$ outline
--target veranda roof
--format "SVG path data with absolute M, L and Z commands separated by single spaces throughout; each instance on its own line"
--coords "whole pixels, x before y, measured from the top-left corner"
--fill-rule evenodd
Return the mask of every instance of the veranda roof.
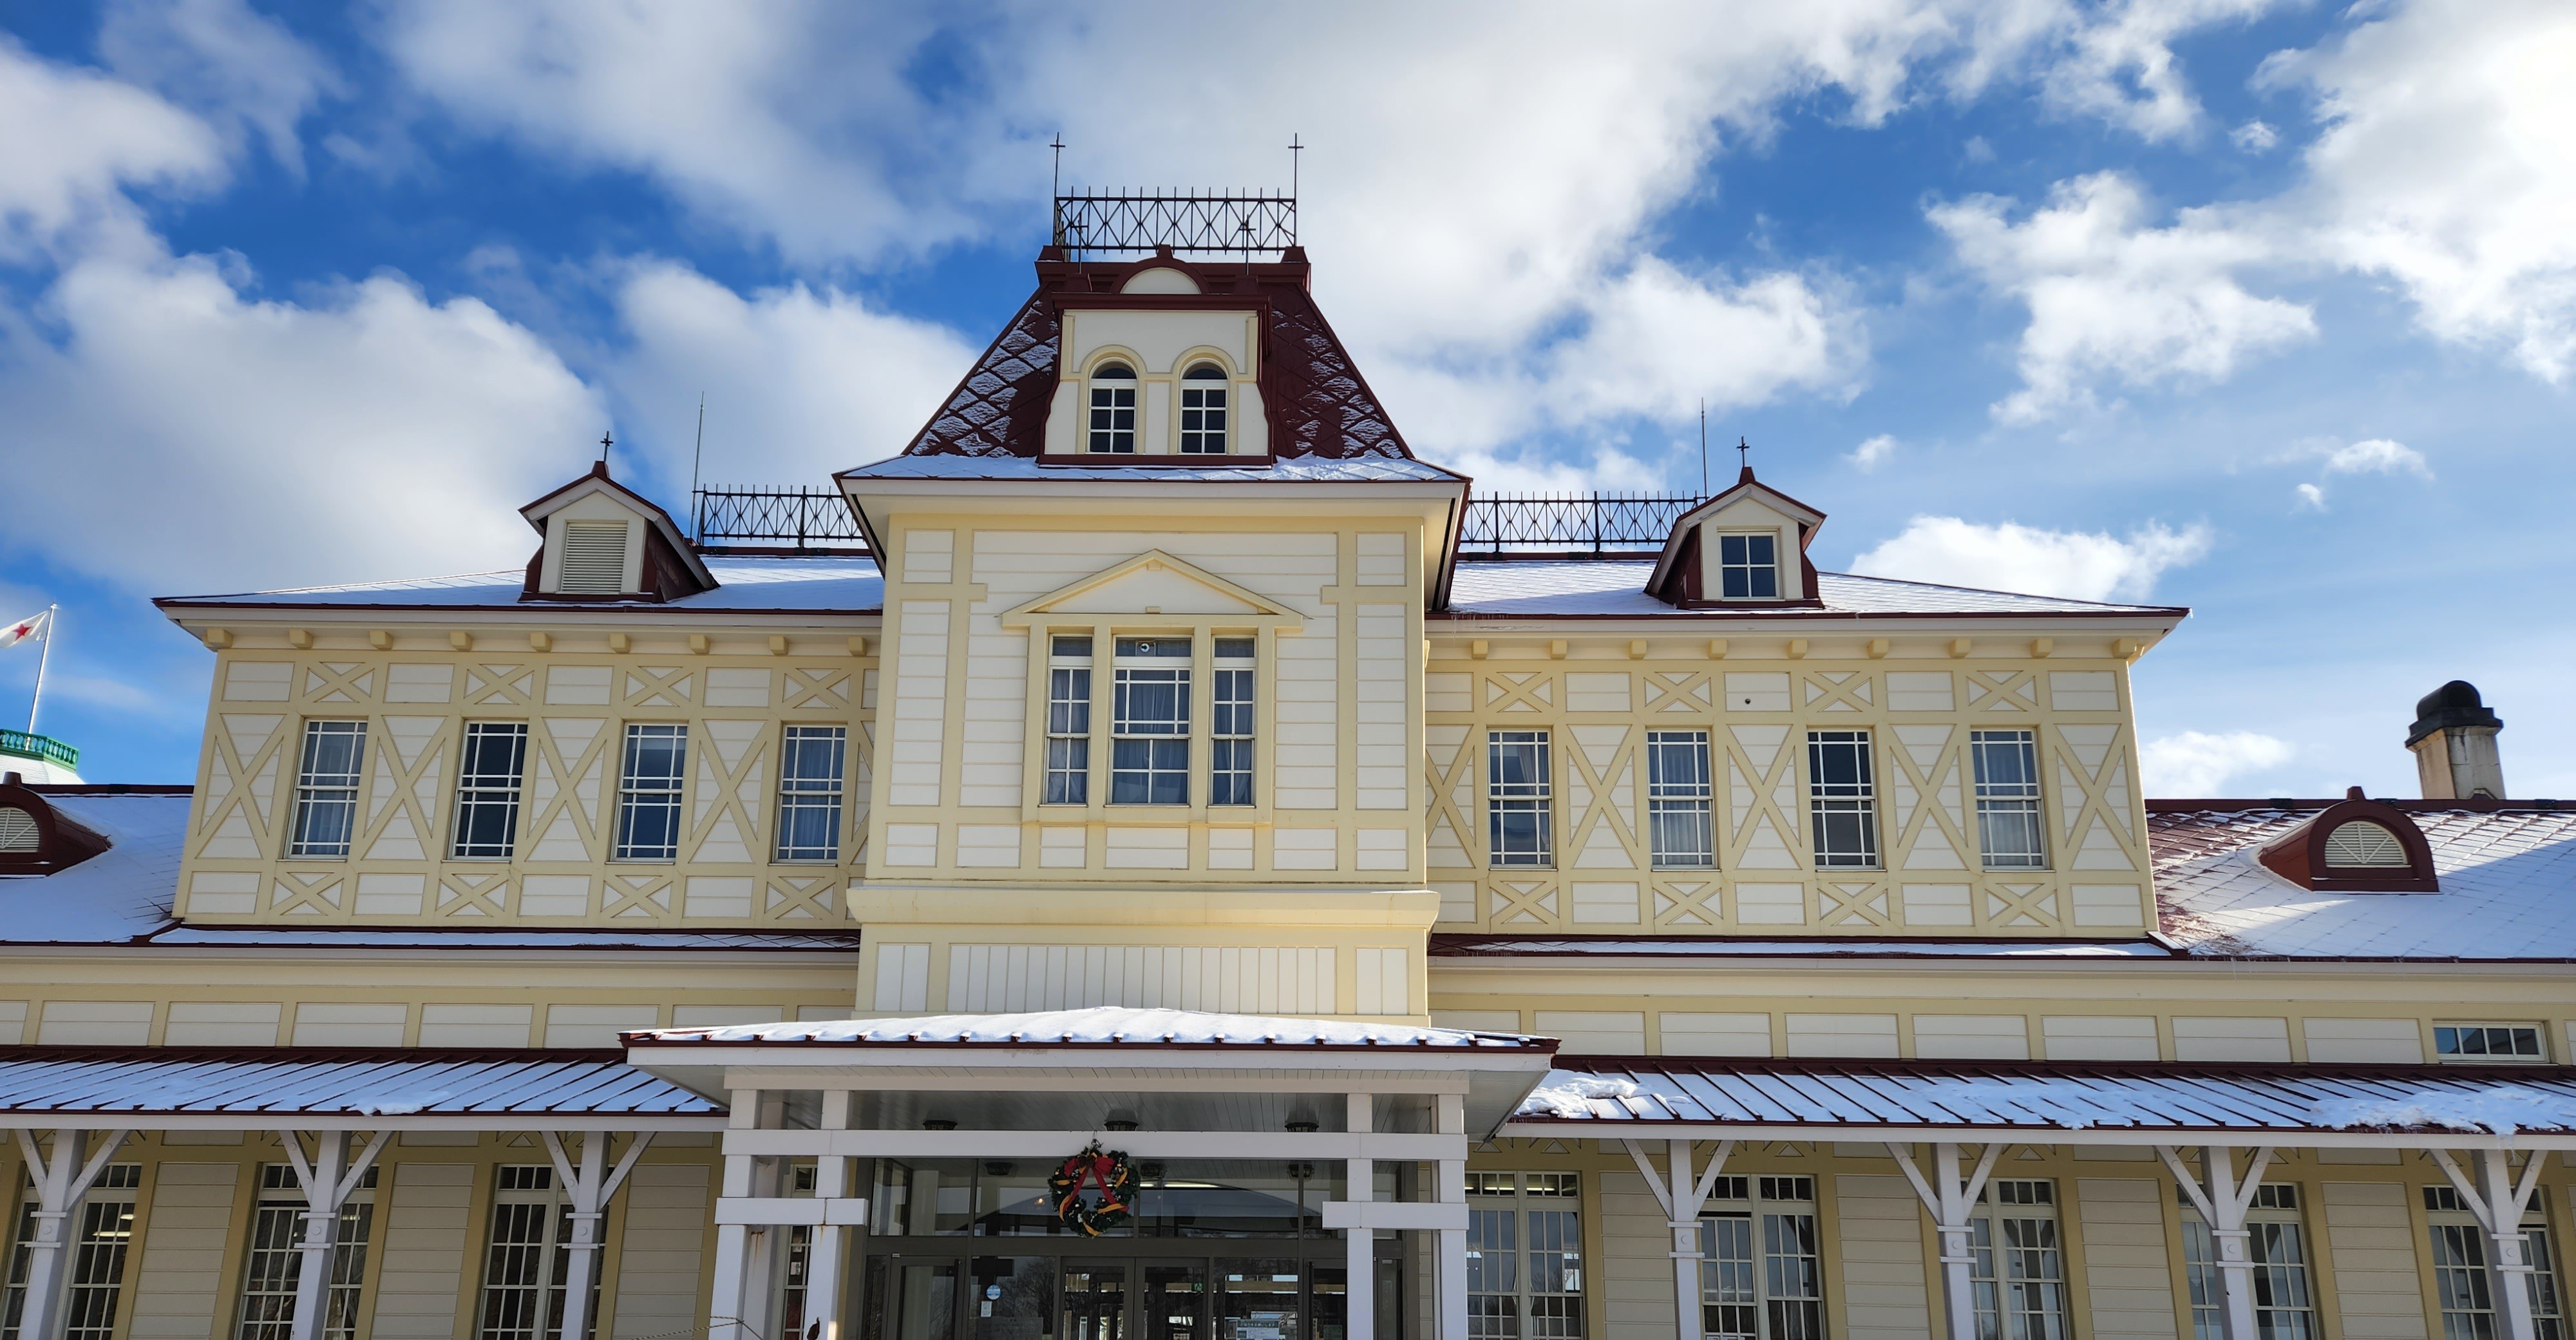
M 453 1052 L 384 1049 L 0 1048 L 0 1128 L 113 1127 L 156 1129 L 473 1129 L 716 1130 L 725 1124 L 721 1105 L 622 1062 L 614 1052 Z
M 2469 1148 L 2512 1143 L 2538 1148 L 2576 1148 L 2576 1072 L 2560 1068 L 2460 1068 L 2429 1066 L 1734 1061 L 1634 1058 L 1558 1066 L 1521 1104 L 1500 1132 L 1507 1136 L 1889 1140 L 2016 1138 L 2048 1144 L 2202 1144 Z
M 623 1035 L 631 1046 L 701 1044 L 1031 1048 L 1094 1047 L 1295 1048 L 1379 1050 L 1492 1050 L 1531 1053 L 1553 1052 L 1556 1039 L 1495 1032 L 1373 1023 L 1355 1020 L 1280 1018 L 1179 1010 L 1105 1006 L 1081 1009 L 1019 1013 L 989 1013 L 829 1021 L 807 1021 L 645 1030 Z

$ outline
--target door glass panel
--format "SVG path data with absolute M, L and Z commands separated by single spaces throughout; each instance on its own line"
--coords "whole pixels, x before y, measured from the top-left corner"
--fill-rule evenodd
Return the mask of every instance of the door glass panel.
M 1205 1264 L 1195 1262 L 1183 1264 L 1146 1264 L 1142 1269 L 1142 1314 L 1145 1340 L 1207 1340 L 1207 1285 Z
M 1125 1312 L 1126 1268 L 1121 1265 L 1067 1262 L 1063 1264 L 1060 1319 L 1058 1340 L 1125 1340 Z
M 1219 1260 L 1217 1268 L 1222 1291 L 1220 1340 L 1306 1340 L 1300 1328 L 1299 1284 L 1300 1266 L 1294 1259 Z M 1332 1340 L 1339 1340 L 1337 1319 Z
M 951 1340 L 960 1263 L 953 1261 L 900 1264 L 898 1282 L 893 1298 L 895 1317 L 893 1340 Z
M 971 1340 L 1052 1340 L 1054 1333 L 1055 1261 L 1045 1257 L 978 1257 L 972 1261 L 969 1276 L 970 1299 L 967 1311 Z

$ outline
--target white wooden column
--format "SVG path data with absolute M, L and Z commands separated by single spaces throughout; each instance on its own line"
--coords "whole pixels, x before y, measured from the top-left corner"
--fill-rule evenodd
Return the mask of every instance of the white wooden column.
M 582 1133 L 577 1167 L 556 1131 L 542 1131 L 543 1141 L 572 1206 L 568 1213 L 571 1232 L 567 1246 L 566 1291 L 561 1333 L 572 1338 L 586 1334 L 601 1250 L 604 1220 L 609 1204 L 651 1142 L 651 1133 L 637 1133 L 613 1168 L 607 1163 L 611 1135 L 603 1130 Z
M 827 1209 L 823 1223 L 812 1226 L 806 1272 L 805 1331 L 817 1340 L 841 1340 L 845 1297 L 846 1249 L 853 1228 L 840 1224 Z M 815 1197 L 837 1202 L 849 1196 L 850 1161 L 846 1156 L 824 1155 L 817 1157 Z M 822 1094 L 821 1129 L 838 1130 L 848 1128 L 852 1096 L 849 1090 L 827 1090 Z M 780 1340 L 804 1340 L 802 1334 Z
M 1665 1213 L 1671 1233 L 1678 1340 L 1700 1340 L 1703 1334 L 1700 1278 L 1699 1217 L 1734 1146 L 1734 1141 L 1721 1142 L 1705 1169 L 1693 1173 L 1692 1141 L 1681 1139 L 1669 1140 L 1665 1174 L 1658 1175 L 1643 1147 L 1636 1140 L 1620 1140 Z
M 308 1160 L 300 1132 L 285 1130 L 277 1133 L 305 1195 L 296 1304 L 289 1332 L 291 1340 L 318 1340 L 325 1332 L 333 1261 L 342 1206 L 363 1180 L 390 1136 L 389 1130 L 376 1132 L 355 1160 L 348 1158 L 349 1131 L 315 1132 L 313 1153 Z
M 2233 1171 L 2233 1150 L 2218 1145 L 2203 1148 L 2202 1175 L 2196 1179 L 2183 1162 L 2177 1147 L 2157 1146 L 2157 1153 L 2210 1228 L 2219 1269 L 2226 1340 L 2258 1340 L 2252 1274 L 2256 1264 L 2251 1257 L 2246 1215 L 2266 1169 L 2276 1156 L 2269 1146 L 2255 1150 L 2241 1179 Z
M 746 1328 L 746 1305 L 750 1297 L 750 1230 L 747 1224 L 718 1222 L 707 1340 L 769 1340 Z M 752 1156 L 727 1152 L 724 1156 L 720 1196 L 748 1197 L 754 1194 Z M 760 1113 L 760 1092 L 752 1089 L 731 1090 L 728 1130 L 756 1130 Z
M 2545 1151 L 2529 1154 L 2517 1181 L 2505 1150 L 2479 1150 L 2480 1182 L 2474 1185 L 2446 1150 L 2428 1150 L 2489 1236 L 2492 1247 L 2490 1255 L 2497 1305 L 2506 1320 L 2508 1340 L 2534 1340 L 2536 1333 L 2531 1296 L 2533 1267 L 2521 1225 L 2547 1158 Z
M 43 1157 L 33 1131 L 20 1129 L 17 1134 L 22 1155 L 35 1184 L 37 1207 L 29 1212 L 33 1228 L 18 1335 L 24 1340 L 49 1340 L 62 1330 L 62 1306 L 69 1275 L 68 1253 L 72 1248 L 70 1218 L 130 1131 L 108 1131 L 96 1151 L 83 1158 L 90 1131 L 81 1129 L 56 1129 L 51 1160 Z
M 1978 1340 L 1973 1283 L 1972 1213 L 2002 1147 L 2000 1140 L 1987 1142 L 1972 1174 L 1960 1176 L 1960 1145 L 1952 1142 L 1935 1142 L 1930 1178 L 1916 1162 L 1912 1146 L 1890 1143 L 1886 1146 L 1934 1219 L 1940 1242 L 1940 1257 L 1945 1303 L 1945 1333 L 1952 1340 Z
M 1438 1230 L 1438 1289 L 1435 1340 L 1468 1340 L 1467 1229 L 1463 1226 Z M 1464 1157 L 1436 1161 L 1436 1196 L 1439 1203 L 1465 1205 Z M 1446 1094 L 1436 1096 L 1438 1133 L 1462 1137 L 1466 1134 L 1462 1095 Z
M 1375 1340 L 1374 1301 L 1375 1228 L 1355 1225 L 1344 1230 L 1346 1238 L 1345 1340 Z M 1355 1203 L 1374 1201 L 1374 1159 L 1354 1158 L 1346 1161 L 1344 1200 Z M 1346 1096 L 1346 1129 L 1356 1134 L 1373 1130 L 1373 1094 L 1351 1094 Z

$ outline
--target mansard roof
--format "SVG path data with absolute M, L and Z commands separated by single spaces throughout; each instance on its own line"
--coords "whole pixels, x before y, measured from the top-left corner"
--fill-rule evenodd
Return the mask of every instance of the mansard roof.
M 1068 305 L 1096 305 L 1106 298 L 1118 305 L 1236 310 L 1249 306 L 1261 314 L 1263 342 L 1259 383 L 1270 426 L 1271 453 L 1280 458 L 1413 460 L 1412 452 L 1309 292 L 1311 268 L 1302 248 L 1291 246 L 1277 263 L 1196 263 L 1163 255 L 1136 262 L 1069 261 L 1055 246 L 1040 252 L 1037 288 L 901 455 L 905 457 L 1039 457 L 1056 374 L 1062 314 Z M 1118 295 L 1126 276 L 1146 267 L 1181 270 L 1199 283 L 1200 294 Z

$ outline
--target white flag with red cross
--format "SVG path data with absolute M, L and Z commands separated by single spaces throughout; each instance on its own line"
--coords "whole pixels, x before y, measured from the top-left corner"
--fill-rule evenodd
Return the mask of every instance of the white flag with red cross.
M 51 620 L 51 611 L 45 611 L 0 628 L 0 649 L 4 649 L 45 633 Z

